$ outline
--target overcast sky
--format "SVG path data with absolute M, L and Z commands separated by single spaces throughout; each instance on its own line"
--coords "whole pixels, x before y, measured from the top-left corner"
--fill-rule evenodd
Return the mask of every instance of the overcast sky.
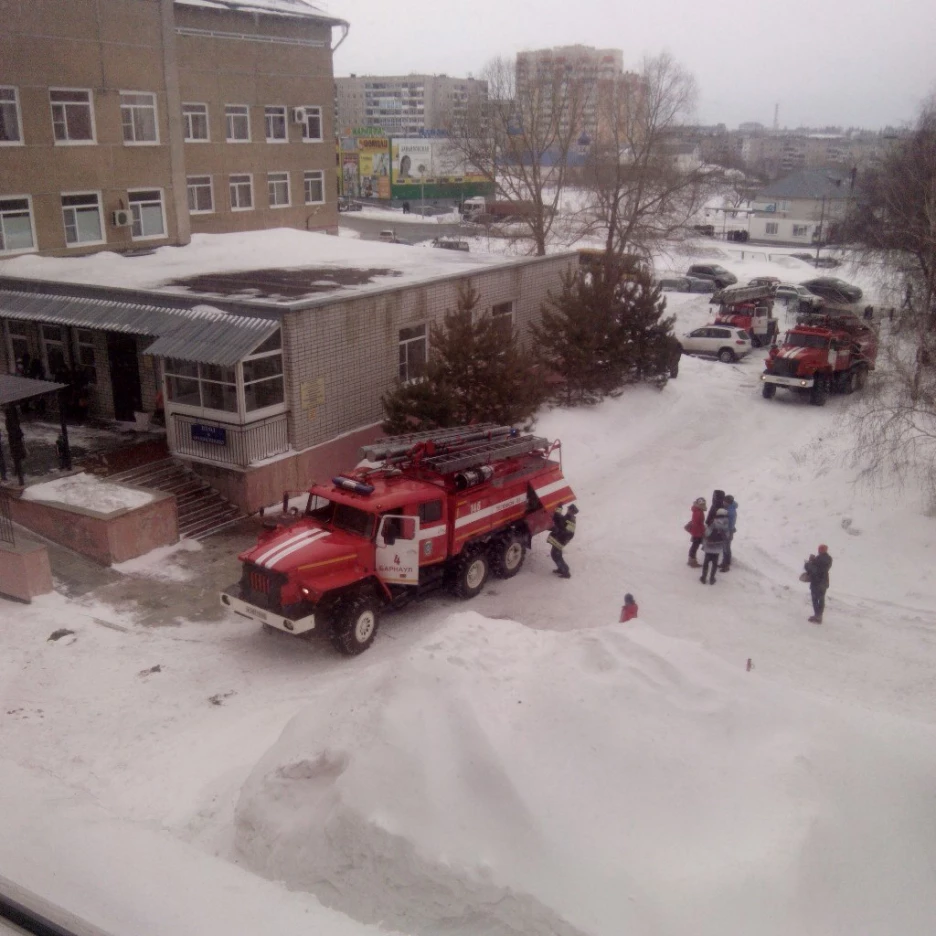
M 936 89 L 936 0 L 721 0 L 711 3 L 683 0 L 625 2 L 618 0 L 384 0 L 312 0 L 326 11 L 351 23 L 350 35 L 335 55 L 335 75 L 420 73 L 478 74 L 486 61 L 495 55 L 513 56 L 517 51 L 577 43 L 622 49 L 625 67 L 637 70 L 644 55 L 668 51 L 696 77 L 700 92 L 697 118 L 703 123 L 724 123 L 731 128 L 746 120 L 772 125 L 776 103 L 781 127 L 841 125 L 876 128 L 913 120 L 922 100 Z

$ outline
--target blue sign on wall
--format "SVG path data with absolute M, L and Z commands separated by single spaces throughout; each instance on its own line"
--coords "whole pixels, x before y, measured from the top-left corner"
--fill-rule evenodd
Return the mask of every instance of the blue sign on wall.
M 224 427 L 199 424 L 192 424 L 191 433 L 193 441 L 198 441 L 216 445 L 226 445 L 226 430 Z

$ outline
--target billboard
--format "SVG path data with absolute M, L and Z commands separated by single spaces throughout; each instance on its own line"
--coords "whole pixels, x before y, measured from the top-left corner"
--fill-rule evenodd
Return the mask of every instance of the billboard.
M 390 141 L 385 137 L 359 137 L 357 141 L 358 172 L 361 197 L 390 198 Z

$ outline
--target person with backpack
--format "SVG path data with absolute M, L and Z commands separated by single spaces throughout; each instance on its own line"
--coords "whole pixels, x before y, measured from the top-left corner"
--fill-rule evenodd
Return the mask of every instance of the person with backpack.
M 551 547 L 551 557 L 557 568 L 553 571 L 561 577 L 567 579 L 571 577 L 570 569 L 564 559 L 563 553 L 564 547 L 574 538 L 578 508 L 572 503 L 563 515 L 561 503 L 553 515 L 553 526 L 547 542 Z
M 820 544 L 816 555 L 810 555 L 804 566 L 803 578 L 809 582 L 814 615 L 807 620 L 812 623 L 821 624 L 824 611 L 825 595 L 829 585 L 829 573 L 832 563 L 832 558 L 828 551 L 827 545 Z
M 701 564 L 697 561 L 697 554 L 705 533 L 705 520 L 706 502 L 704 498 L 698 497 L 691 506 L 691 518 L 684 528 L 691 538 L 687 564 L 694 568 L 700 568 Z
M 706 526 L 702 546 L 704 553 L 704 560 L 700 582 L 704 584 L 708 576 L 708 584 L 715 584 L 716 578 L 716 571 L 719 566 L 725 544 L 728 538 L 728 513 L 726 508 L 722 507 L 717 510 L 716 515 L 712 522 Z
M 736 530 L 738 505 L 733 495 L 726 495 L 724 499 L 724 504 L 727 511 L 728 525 L 728 538 L 724 546 L 722 562 L 720 568 L 720 572 L 726 572 L 730 570 L 732 555 L 732 541 Z

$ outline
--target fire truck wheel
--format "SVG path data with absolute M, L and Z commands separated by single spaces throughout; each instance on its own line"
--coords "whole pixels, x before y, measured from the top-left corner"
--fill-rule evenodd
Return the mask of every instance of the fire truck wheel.
M 772 399 L 776 394 L 777 388 L 775 384 L 767 383 L 762 384 L 762 395 L 764 399 Z
M 505 534 L 492 546 L 490 564 L 492 573 L 499 578 L 507 579 L 517 574 L 522 566 L 525 558 L 526 550 L 522 537 L 518 533 L 511 532 Z
M 379 626 L 379 614 L 380 604 L 374 596 L 366 594 L 357 594 L 339 602 L 333 610 L 331 640 L 336 650 L 345 655 L 356 655 L 361 653 L 373 643 Z
M 839 383 L 839 391 L 843 394 L 847 395 L 853 393 L 855 389 L 855 375 L 853 371 L 847 371 L 842 374 Z
M 453 591 L 459 598 L 470 599 L 480 593 L 487 579 L 489 570 L 489 563 L 487 554 L 482 551 L 470 550 L 461 555 L 456 566 L 454 574 Z
M 735 353 L 729 348 L 724 348 L 719 351 L 718 358 L 720 362 L 727 363 L 732 363 L 735 359 Z
M 818 375 L 815 379 L 814 384 L 810 392 L 810 403 L 815 406 L 824 406 L 827 401 L 828 391 L 827 379 Z

